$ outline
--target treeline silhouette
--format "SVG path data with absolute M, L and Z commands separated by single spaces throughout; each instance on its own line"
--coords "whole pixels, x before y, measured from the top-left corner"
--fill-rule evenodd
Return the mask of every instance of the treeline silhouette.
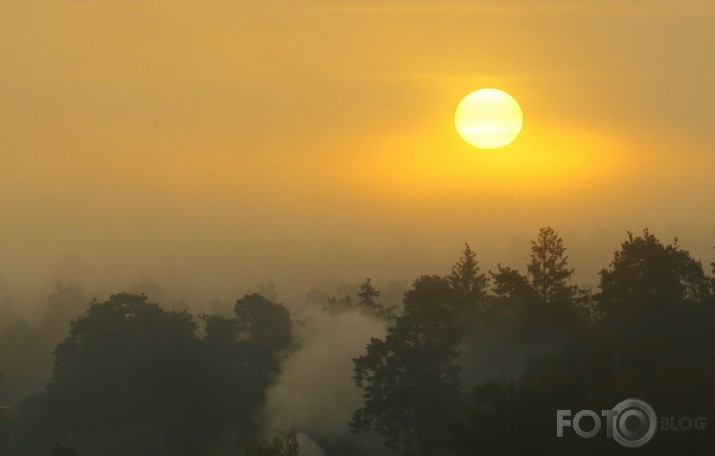
M 387 335 L 370 339 L 362 355 L 354 358 L 353 382 L 364 398 L 349 424 L 356 436 L 375 433 L 394 454 L 421 456 L 452 455 L 691 454 L 711 454 L 715 444 L 711 426 L 701 431 L 658 431 L 652 442 L 638 450 L 624 448 L 602 433 L 586 440 L 571 432 L 556 439 L 556 410 L 607 409 L 630 397 L 645 399 L 661 417 L 715 417 L 715 262 L 710 276 L 676 241 L 666 245 L 646 230 L 640 236 L 629 233 L 608 266 L 600 271 L 598 286 L 590 290 L 570 283 L 572 272 L 561 237 L 549 226 L 538 231 L 525 272 L 499 264 L 495 271 L 482 272 L 476 253 L 468 244 L 448 275 L 421 276 L 404 295 L 402 308 L 382 304 L 379 291 L 369 278 L 362 283 L 356 297 L 329 298 L 318 311 L 327 313 L 358 312 L 387 324 Z M 48 321 L 68 321 L 86 297 L 78 286 L 61 284 L 50 298 L 52 310 L 38 330 L 21 320 L 6 324 L 0 338 L 0 368 L 14 393 L 32 392 L 35 385 L 22 386 L 22 379 L 41 378 L 27 359 L 42 359 L 47 345 L 56 344 L 51 372 L 46 389 L 0 410 L 0 455 L 106 456 L 117 455 L 298 455 L 300 424 L 265 439 L 258 416 L 266 401 L 266 392 L 281 369 L 281 361 L 298 347 L 294 328 L 308 323 L 295 320 L 285 306 L 254 293 L 237 300 L 231 316 L 164 310 L 141 295 L 119 293 L 102 302 L 95 302 L 68 327 Z M 317 441 L 329 455 L 357 455 L 356 445 Z

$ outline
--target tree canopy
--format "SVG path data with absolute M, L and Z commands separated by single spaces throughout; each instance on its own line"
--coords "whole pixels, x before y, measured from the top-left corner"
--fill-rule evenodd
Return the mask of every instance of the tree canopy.
M 384 455 L 418 456 L 499 454 L 590 455 L 631 453 L 609 438 L 582 439 L 574 433 L 559 439 L 553 436 L 556 409 L 607 409 L 626 398 L 639 397 L 650 403 L 661 417 L 710 416 L 715 412 L 715 263 L 711 263 L 713 276 L 675 240 L 665 244 L 647 230 L 637 235 L 629 233 L 600 274 L 594 291 L 574 285 L 564 242 L 555 230 L 545 226 L 536 235 L 525 270 L 499 264 L 488 275 L 482 272 L 475 251 L 467 244 L 454 265 L 442 275 L 421 275 L 408 290 L 381 289 L 369 278 L 340 290 L 347 297 L 323 308 L 328 293 L 319 292 L 308 314 L 326 324 L 358 324 L 362 332 L 348 341 L 352 350 L 343 357 L 346 370 L 335 369 L 335 351 L 348 325 L 325 337 L 303 320 L 298 332 L 288 307 L 256 292 L 242 296 L 220 314 L 199 314 L 165 309 L 141 294 L 117 293 L 102 301 L 88 299 L 80 286 L 56 284 L 48 301 L 48 309 L 36 322 L 15 318 L 0 325 L 0 456 L 48 455 L 53 456 L 200 456 L 297 455 L 301 423 L 266 438 L 273 391 L 289 386 L 301 394 L 309 389 L 282 378 L 289 371 L 301 375 L 300 369 L 319 369 L 327 375 L 319 383 L 320 394 L 309 400 L 336 400 L 329 382 L 342 374 L 339 400 L 349 405 L 341 419 L 347 434 L 336 439 L 319 434 L 315 439 L 331 455 L 377 454 L 376 446 L 385 445 Z M 647 448 L 648 454 L 705 454 L 712 448 L 713 428 L 695 432 L 660 432 Z M 384 304 L 395 302 L 390 294 L 402 296 L 402 309 Z M 319 358 L 330 351 L 327 365 Z M 317 353 L 315 364 L 305 353 Z

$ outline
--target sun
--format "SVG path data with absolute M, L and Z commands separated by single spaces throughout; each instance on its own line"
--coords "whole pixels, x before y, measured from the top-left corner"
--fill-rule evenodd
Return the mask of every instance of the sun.
M 523 113 L 517 101 L 509 94 L 498 89 L 490 88 L 484 88 L 475 91 L 464 97 L 457 106 L 454 119 L 456 129 L 462 139 L 471 145 L 481 149 L 494 149 L 506 146 L 514 141 L 521 131 L 523 123 Z

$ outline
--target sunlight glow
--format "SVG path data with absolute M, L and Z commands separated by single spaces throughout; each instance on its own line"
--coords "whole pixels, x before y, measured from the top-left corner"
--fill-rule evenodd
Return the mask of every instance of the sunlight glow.
M 523 123 L 523 116 L 520 106 L 512 96 L 498 89 L 488 88 L 475 91 L 463 98 L 457 107 L 454 118 L 455 127 L 460 136 L 469 144 L 481 149 L 493 149 L 503 147 L 513 142 L 520 133 Z

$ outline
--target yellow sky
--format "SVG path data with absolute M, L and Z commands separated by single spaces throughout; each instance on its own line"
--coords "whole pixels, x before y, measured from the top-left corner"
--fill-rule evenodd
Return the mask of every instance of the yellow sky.
M 715 113 L 715 55 L 712 51 L 715 6 L 707 1 L 385 1 L 87 0 L 0 0 L 0 274 L 11 283 L 72 279 L 114 288 L 148 277 L 190 295 L 189 285 L 201 288 L 201 293 L 232 294 L 269 279 L 288 294 L 329 281 L 356 281 L 365 276 L 412 279 L 418 273 L 442 273 L 468 241 L 481 253 L 486 270 L 499 262 L 521 266 L 538 227 L 552 224 L 564 237 L 580 279 L 593 282 L 627 232 L 647 227 L 665 239 L 678 234 L 683 245 L 709 264 L 715 242 L 715 129 L 711 128 Z M 481 152 L 460 141 L 451 119 L 459 99 L 479 87 L 497 87 L 515 96 L 524 111 L 524 131 L 510 147 Z

